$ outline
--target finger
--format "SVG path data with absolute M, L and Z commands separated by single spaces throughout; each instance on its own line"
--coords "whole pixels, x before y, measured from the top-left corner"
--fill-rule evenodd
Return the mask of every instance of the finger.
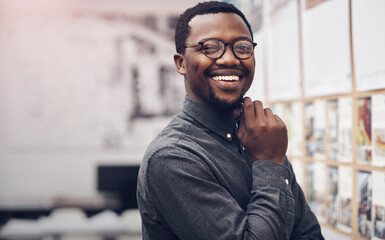
M 273 116 L 276 122 L 281 125 L 285 125 L 286 126 L 284 122 L 278 115 L 274 114 Z
M 244 100 L 243 109 L 244 107 L 243 115 L 244 113 L 245 123 L 246 129 L 250 127 L 255 120 L 256 115 L 255 112 L 254 104 L 253 103 L 249 97 L 246 97 Z
M 273 113 L 271 109 L 270 108 L 266 108 L 264 109 L 264 113 L 266 117 L 266 119 L 268 119 L 270 121 L 274 121 L 274 122 L 276 121 Z
M 257 100 L 255 101 L 254 102 L 254 106 L 256 114 L 256 116 L 257 120 L 261 121 L 265 121 L 266 118 L 262 102 L 258 100 Z

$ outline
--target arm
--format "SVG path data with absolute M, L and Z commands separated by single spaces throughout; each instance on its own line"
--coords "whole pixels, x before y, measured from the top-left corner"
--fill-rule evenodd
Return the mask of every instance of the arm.
M 288 142 L 287 137 L 287 132 L 286 127 L 282 120 L 268 108 L 264 109 L 262 103 L 259 101 L 252 102 L 250 98 L 244 98 L 244 111 L 240 117 L 239 139 L 245 147 L 254 162 L 258 162 L 264 159 L 284 165 L 288 167 L 293 176 L 290 182 L 292 192 L 294 197 L 295 205 L 295 220 L 293 228 L 291 232 L 291 239 L 323 239 L 318 221 L 308 205 L 302 190 L 297 182 L 291 165 L 285 156 Z
M 219 184 L 211 169 L 198 155 L 185 149 L 171 148 L 164 148 L 151 157 L 148 169 L 148 184 L 152 202 L 159 214 L 158 221 L 162 222 L 162 225 L 166 226 L 181 239 L 289 239 L 290 234 L 294 219 L 294 200 L 290 187 L 284 180 L 292 178 L 289 169 L 285 166 L 269 161 L 262 161 L 254 162 L 252 167 L 253 183 L 250 202 L 245 211 L 240 207 L 229 191 Z

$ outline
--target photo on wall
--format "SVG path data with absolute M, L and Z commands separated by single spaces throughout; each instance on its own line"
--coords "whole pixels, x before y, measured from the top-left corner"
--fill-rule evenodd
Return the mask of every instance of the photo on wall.
M 383 172 L 378 171 L 374 171 L 372 172 L 373 186 L 373 229 L 374 227 L 373 234 L 373 239 L 377 240 L 381 239 L 385 239 L 385 183 L 385 173 Z
M 302 37 L 301 41 L 303 62 L 303 88 L 305 96 L 314 97 L 336 94 L 347 93 L 351 91 L 352 87 L 350 53 L 350 49 L 349 38 L 350 34 L 349 25 L 349 1 L 332 1 L 306 0 L 306 7 L 301 7 L 301 33 Z
M 335 99 L 327 101 L 327 135 L 326 139 L 327 158 L 328 160 L 337 161 L 338 147 L 338 122 L 339 118 L 338 113 L 338 101 Z
M 288 145 L 287 154 L 290 158 L 295 157 L 299 157 L 303 156 L 303 152 L 302 147 L 304 142 L 303 139 L 303 131 L 302 120 L 303 116 L 302 103 L 300 102 L 294 102 L 290 103 L 286 103 L 280 104 L 282 103 L 275 104 L 271 106 L 272 111 L 279 116 L 285 123 L 287 128 L 288 134 Z
M 269 77 L 269 85 L 267 92 L 269 99 L 273 101 L 300 98 L 301 96 L 300 50 L 298 42 L 299 42 L 299 10 L 298 1 L 294 0 L 270 0 L 268 1 L 264 1 L 266 6 L 265 23 L 267 27 L 267 31 L 265 32 L 266 46 L 264 50 L 266 54 L 265 58 L 267 74 Z
M 324 160 L 326 156 L 325 153 L 325 141 L 326 109 L 326 101 L 322 100 L 318 100 L 316 101 L 307 103 L 305 109 L 305 116 L 306 146 L 306 150 L 307 156 L 311 157 L 315 159 Z
M 373 224 L 372 219 L 372 177 L 370 172 L 360 171 L 359 170 L 357 178 L 357 188 L 358 210 L 358 232 L 360 236 L 366 239 L 370 239 L 372 235 Z
M 338 99 L 338 129 L 337 158 L 339 162 L 352 162 L 353 158 L 352 151 L 353 151 L 352 136 L 353 122 L 352 118 L 353 114 L 353 102 L 352 98 L 348 97 L 342 97 Z
M 338 186 L 339 184 L 338 191 L 338 206 L 339 206 L 337 210 L 338 214 L 337 228 L 349 234 L 352 230 L 352 208 L 353 186 L 353 168 L 344 166 L 338 166 Z
M 385 166 L 385 94 L 377 94 L 372 96 L 372 125 L 373 133 L 372 131 L 373 137 L 373 150 L 372 155 L 373 161 L 373 165 L 382 167 Z
M 366 97 L 358 99 L 358 115 L 357 138 L 357 148 L 358 152 L 357 155 L 357 159 L 358 163 L 365 164 L 370 164 L 372 161 L 372 112 L 371 97 Z
M 385 239 L 385 206 L 379 206 L 375 205 L 374 208 L 374 239 Z
M 334 166 L 329 166 L 328 169 L 328 193 L 327 198 L 328 196 L 327 203 L 327 222 L 330 226 L 335 227 L 337 226 L 338 218 L 338 207 L 339 209 L 338 202 L 338 190 L 339 186 L 338 181 L 338 167 Z
M 380 89 L 385 89 L 385 63 L 385 45 L 383 44 L 385 41 L 385 31 L 382 31 L 385 20 L 385 16 L 384 12 L 385 6 L 385 1 L 381 0 L 351 0 L 352 36 L 352 44 L 353 42 L 356 82 L 356 90 L 361 91 Z
M 306 166 L 306 187 L 307 191 L 306 196 L 310 207 L 313 211 L 321 223 L 325 222 L 325 206 L 324 201 L 325 203 L 326 189 L 326 164 L 319 162 L 309 162 Z

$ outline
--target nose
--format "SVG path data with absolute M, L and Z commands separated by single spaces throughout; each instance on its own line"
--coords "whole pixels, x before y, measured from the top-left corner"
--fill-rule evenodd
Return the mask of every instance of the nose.
M 238 65 L 240 64 L 240 60 L 235 56 L 232 49 L 232 45 L 231 44 L 227 44 L 225 47 L 225 49 L 223 55 L 219 58 L 218 58 L 216 62 L 218 65 L 233 66 Z

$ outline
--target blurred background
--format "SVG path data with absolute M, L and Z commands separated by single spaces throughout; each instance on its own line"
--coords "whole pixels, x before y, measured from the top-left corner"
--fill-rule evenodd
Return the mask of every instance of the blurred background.
M 139 164 L 144 149 L 156 132 L 179 110 L 185 94 L 183 80 L 174 69 L 173 56 L 174 50 L 173 39 L 175 22 L 181 11 L 194 2 L 188 1 L 170 1 L 166 4 L 149 0 L 139 1 L 115 0 L 111 1 L 95 0 L 68 1 L 54 0 L 29 1 L 25 0 L 1 0 L 0 4 L 1 68 L 1 133 L 0 201 L 31 199 L 50 199 L 71 197 L 94 198 L 97 194 L 95 182 L 96 166 L 103 163 L 110 164 L 114 163 Z
M 121 215 L 125 209 L 136 209 L 135 191 L 137 170 L 146 147 L 152 139 L 169 120 L 171 116 L 180 110 L 185 95 L 183 78 L 176 73 L 173 61 L 174 48 L 174 28 L 179 14 L 198 1 L 176 0 L 159 1 L 151 0 L 82 0 L 78 1 L 48 0 L 0 0 L 0 221 L 0 227 L 11 219 L 41 219 L 42 215 L 54 219 L 52 211 L 60 209 L 72 209 L 74 219 L 83 220 L 107 209 Z M 16 222 L 15 228 L 22 231 L 29 227 L 28 222 Z M 68 213 L 59 212 L 59 220 Z M 35 237 L 40 236 L 35 230 Z
M 0 239 L 141 239 L 140 222 L 135 196 L 137 172 L 146 147 L 155 136 L 181 108 L 185 94 L 183 77 L 176 73 L 173 61 L 174 48 L 174 30 L 177 18 L 185 9 L 196 4 L 199 0 L 0 0 Z M 253 99 L 262 100 L 284 119 L 289 131 L 289 157 L 308 200 L 324 228 L 326 239 L 385 239 L 385 80 L 385 33 L 382 29 L 385 7 L 385 0 L 227 0 L 241 9 L 249 20 L 254 32 L 254 41 L 258 43 L 255 54 L 257 64 L 254 82 L 248 94 Z

